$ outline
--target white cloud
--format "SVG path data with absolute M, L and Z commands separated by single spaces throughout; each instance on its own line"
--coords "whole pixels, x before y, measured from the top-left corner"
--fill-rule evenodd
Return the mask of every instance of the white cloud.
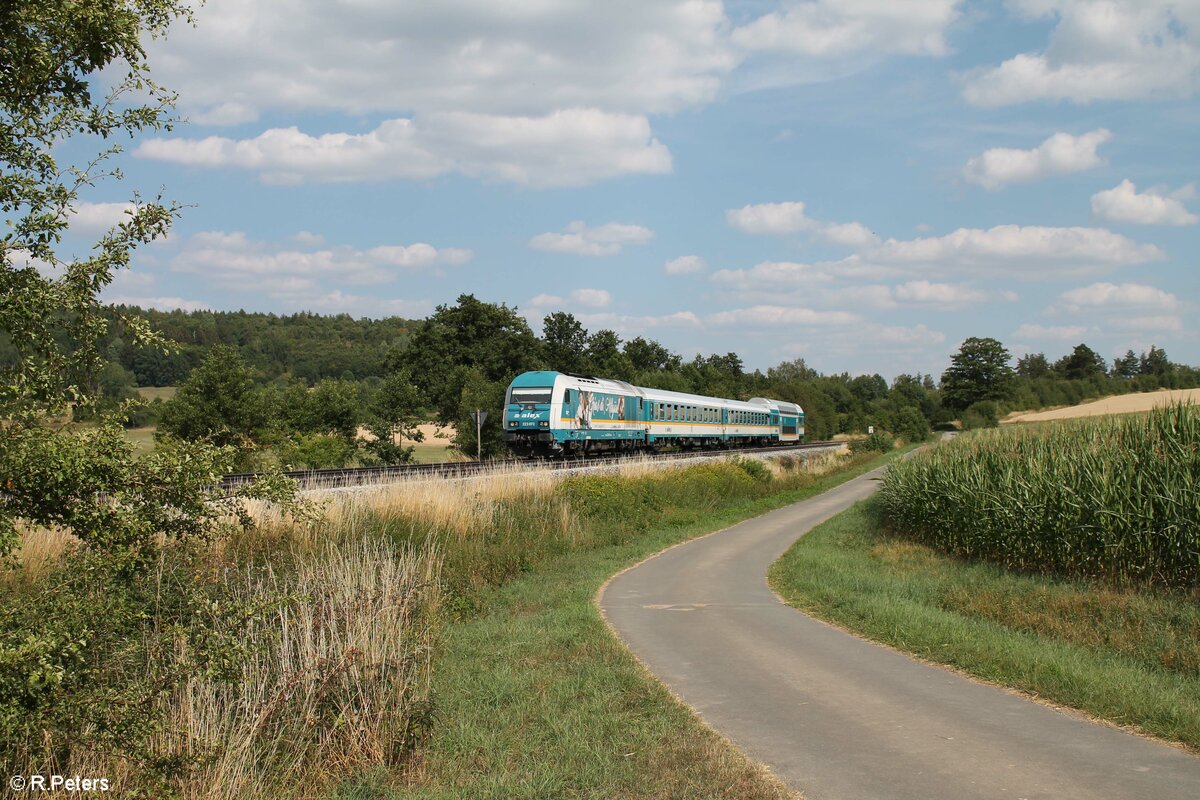
M 137 292 L 144 292 L 158 283 L 155 275 L 130 269 L 119 269 L 113 272 L 113 281 L 105 288 L 105 292 L 120 292 L 124 293 Z
M 266 111 L 282 117 L 304 111 L 389 119 L 373 131 L 309 132 L 280 127 L 250 138 L 159 139 L 139 149 L 139 155 L 204 166 L 229 165 L 259 171 L 269 182 L 415 180 L 451 173 L 540 187 L 588 184 L 618 175 L 670 172 L 670 152 L 654 138 L 647 117 L 710 103 L 738 61 L 721 0 L 613 0 L 603 3 L 548 3 L 499 4 L 486 0 L 431 3 L 370 0 L 331 4 L 322 0 L 210 0 L 196 10 L 196 26 L 175 26 L 168 43 L 149 42 L 156 79 L 180 92 L 185 117 L 201 125 L 247 124 Z
M 240 102 L 223 102 L 194 113 L 188 117 L 188 121 L 204 125 L 217 126 L 229 126 L 252 122 L 258 119 L 258 112 L 253 106 Z
M 899 357 L 900 361 L 892 361 L 893 365 L 908 364 L 916 371 L 931 369 L 922 363 L 928 360 L 930 351 L 945 341 L 945 334 L 920 323 L 911 327 L 860 322 L 847 326 L 818 327 L 802 331 L 803 340 L 790 342 L 779 348 L 780 355 L 789 356 L 801 355 L 825 358 L 832 357 L 840 361 L 860 356 L 865 352 Z
M 1091 206 L 1093 214 L 1102 219 L 1112 222 L 1151 225 L 1171 225 L 1176 226 L 1193 225 L 1200 221 L 1200 216 L 1187 211 L 1179 197 L 1156 193 L 1152 190 L 1139 194 L 1131 180 L 1125 179 L 1116 187 L 1092 195 Z M 1182 190 L 1183 197 L 1188 197 L 1194 189 L 1190 184 Z
M 578 320 L 591 330 L 609 328 L 623 336 L 637 335 L 653 329 L 672 328 L 681 329 L 701 327 L 702 323 L 700 317 L 692 311 L 681 311 L 663 315 L 622 315 L 609 312 L 593 313 L 584 313 L 577 315 Z
M 745 233 L 755 235 L 760 234 L 781 235 L 802 231 L 810 232 L 831 243 L 856 248 L 860 248 L 877 242 L 878 238 L 869 228 L 858 222 L 841 223 L 825 222 L 807 217 L 805 203 L 797 201 L 748 205 L 738 209 L 726 210 L 726 220 L 730 226 Z
M 594 308 L 598 308 L 608 306 L 612 300 L 611 294 L 607 290 L 587 288 L 580 288 L 572 291 L 569 296 L 570 300 L 579 305 Z
M 1170 0 L 1011 0 L 1009 6 L 1028 19 L 1057 19 L 1045 51 L 1021 53 L 994 68 L 969 76 L 963 92 L 969 103 L 982 106 L 1000 106 L 1038 100 L 1085 103 L 1100 100 L 1187 96 L 1200 84 L 1200 4 Z
M 698 105 L 715 97 L 723 76 L 737 64 L 729 43 L 723 4 L 717 0 L 610 0 L 604 3 L 535 2 L 500 4 L 486 0 L 434 3 L 361 0 L 351 3 L 329 3 L 322 0 L 210 0 L 196 11 L 196 25 L 173 28 L 169 43 L 149 42 L 156 78 L 179 91 L 189 109 L 244 122 L 252 111 L 310 109 L 360 114 L 467 110 L 486 114 L 539 116 L 560 108 L 581 106 L 619 112 L 664 113 Z
M 730 209 L 726 211 L 726 219 L 729 225 L 745 233 L 752 234 L 769 234 L 778 235 L 804 230 L 813 222 L 806 217 L 804 202 L 785 202 L 747 205 L 739 209 Z
M 947 235 L 906 240 L 890 239 L 878 246 L 839 262 L 855 266 L 869 264 L 952 273 L 992 273 L 1037 280 L 1107 271 L 1116 268 L 1165 258 L 1163 251 L 1154 245 L 1144 245 L 1102 228 L 1000 225 L 989 229 L 961 228 Z
M 1067 291 L 1059 295 L 1059 302 L 1064 310 L 1073 313 L 1102 308 L 1118 309 L 1133 307 L 1172 310 L 1178 307 L 1179 301 L 1175 295 L 1151 286 L 1131 283 L 1114 284 L 1110 283 L 1096 283 L 1091 285 Z
M 195 166 L 234 167 L 257 172 L 268 183 L 422 180 L 450 173 L 540 187 L 581 185 L 626 174 L 658 174 L 672 171 L 671 154 L 652 134 L 647 118 L 574 107 L 539 117 L 501 117 L 462 112 L 441 113 L 423 117 L 390 119 L 364 134 L 332 133 L 312 136 L 294 127 L 269 129 L 255 138 L 236 140 L 224 137 L 149 139 L 134 151 L 138 157 Z
M 819 311 L 807 308 L 773 305 L 758 305 L 752 307 L 735 309 L 713 313 L 707 316 L 705 321 L 709 324 L 723 326 L 758 327 L 842 325 L 849 325 L 859 321 L 860 317 L 853 313 L 841 311 Z
M 538 294 L 531 299 L 528 305 L 536 314 L 551 308 L 561 308 L 569 305 L 593 308 L 604 308 L 612 303 L 611 293 L 604 289 L 580 288 L 570 292 L 567 297 L 545 293 Z
M 879 309 L 918 308 L 941 310 L 953 310 L 990 303 L 1015 301 L 1018 297 L 1012 292 L 990 292 L 964 285 L 915 280 L 893 286 L 881 285 L 862 285 L 833 290 L 808 289 L 810 296 L 819 298 L 827 303 L 837 305 L 866 306 Z
M 1084 326 L 1045 326 L 1038 324 L 1026 323 L 1017 328 L 1013 333 L 1014 337 L 1030 339 L 1079 340 L 1088 333 L 1088 328 Z
M 950 307 L 959 307 L 984 303 L 992 299 L 988 293 L 967 286 L 942 283 L 934 283 L 920 279 L 893 287 L 893 295 L 898 303 Z
M 105 232 L 122 222 L 127 222 L 130 218 L 129 214 L 135 209 L 134 204 L 127 202 L 104 202 L 96 203 L 81 201 L 75 205 L 69 219 L 70 229 L 75 232 L 96 234 Z
M 940 56 L 948 52 L 945 31 L 957 17 L 957 0 L 924 0 L 918 3 L 900 3 L 876 0 L 812 0 L 785 3 L 783 9 L 768 13 L 735 30 L 732 37 L 735 44 L 750 50 L 766 50 L 807 56 L 828 57 L 860 53 L 872 54 L 887 53 Z
M 807 263 L 769 261 L 760 263 L 749 269 L 719 270 L 710 277 L 712 281 L 725 284 L 729 284 L 741 289 L 749 289 L 757 287 L 779 288 L 810 286 L 813 282 L 827 282 L 833 280 L 833 275 L 819 267 Z
M 336 303 L 322 289 L 322 281 L 336 281 L 337 285 L 381 285 L 394 281 L 402 271 L 437 270 L 442 264 L 457 265 L 470 258 L 470 251 L 459 248 L 438 249 L 428 244 L 381 246 L 365 250 L 345 246 L 299 249 L 249 239 L 243 232 L 210 231 L 192 235 L 171 262 L 170 267 L 173 272 L 201 275 L 223 289 L 259 293 L 270 299 L 307 303 L 309 309 L 332 308 Z M 326 306 L 314 305 L 321 297 L 326 297 Z M 382 299 L 374 296 L 371 300 L 377 307 Z
M 702 257 L 694 255 L 686 255 L 665 262 L 664 267 L 666 274 L 671 275 L 678 275 L 698 273 L 706 271 L 708 268 L 707 262 Z
M 858 222 L 838 223 L 815 222 L 813 230 L 819 237 L 830 243 L 858 249 L 878 242 L 878 236 L 866 226 Z
M 301 230 L 292 236 L 292 241 L 302 246 L 311 247 L 315 247 L 325 244 L 326 240 L 324 236 L 310 231 Z
M 1077 137 L 1063 132 L 1056 133 L 1031 150 L 1000 148 L 989 149 L 979 156 L 969 160 L 964 170 L 966 180 L 994 190 L 1010 183 L 1034 181 L 1051 175 L 1083 171 L 1105 163 L 1097 152 L 1098 146 L 1111 138 L 1111 133 L 1105 129 L 1099 129 Z
M 627 224 L 611 223 L 591 228 L 581 221 L 575 221 L 567 226 L 564 233 L 545 232 L 532 237 L 528 243 L 531 248 L 539 250 L 590 256 L 611 256 L 620 253 L 625 244 L 637 245 L 644 244 L 652 239 L 654 235 L 653 231 L 643 226 Z
M 105 303 L 113 305 L 124 305 L 168 311 L 174 310 L 193 311 L 204 310 L 213 308 L 212 304 L 203 301 L 193 300 L 175 296 L 141 296 L 120 294 L 120 295 L 107 295 L 103 298 Z

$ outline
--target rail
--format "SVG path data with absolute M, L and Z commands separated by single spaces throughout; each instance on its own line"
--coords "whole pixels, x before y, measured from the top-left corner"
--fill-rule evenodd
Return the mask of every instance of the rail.
M 480 462 L 475 461 L 346 468 L 287 471 L 284 475 L 297 481 L 302 489 L 315 489 L 373 485 L 420 477 L 441 478 L 465 478 L 498 469 L 525 466 L 542 469 L 568 469 L 617 463 L 622 459 L 637 458 L 653 461 L 670 462 L 715 455 L 760 454 L 786 455 L 790 452 L 823 449 L 841 446 L 842 442 L 827 441 L 801 444 L 752 448 L 727 448 L 683 451 L 645 455 L 612 454 L 558 459 L 499 459 Z M 223 490 L 235 489 L 252 482 L 258 477 L 259 473 L 232 473 L 224 476 L 220 485 Z

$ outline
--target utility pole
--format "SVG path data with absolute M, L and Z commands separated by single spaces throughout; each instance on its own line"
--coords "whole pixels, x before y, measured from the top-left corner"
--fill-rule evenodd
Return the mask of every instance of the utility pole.
M 476 423 L 477 429 L 477 461 L 481 461 L 481 430 L 483 422 L 487 419 L 488 412 L 478 409 L 471 413 L 472 420 Z

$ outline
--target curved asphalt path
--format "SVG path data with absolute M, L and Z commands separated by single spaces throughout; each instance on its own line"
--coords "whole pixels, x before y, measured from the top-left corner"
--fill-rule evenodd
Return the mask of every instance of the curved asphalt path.
M 1003 689 L 976 683 L 835 629 L 782 604 L 766 585 L 766 570 L 801 534 L 875 491 L 876 471 L 816 497 L 670 549 L 614 578 L 599 596 L 599 605 L 612 626 L 651 671 L 716 729 L 810 800 L 841 798 L 848 800 L 965 800 L 969 798 L 1200 800 L 1200 757 L 1031 702 Z

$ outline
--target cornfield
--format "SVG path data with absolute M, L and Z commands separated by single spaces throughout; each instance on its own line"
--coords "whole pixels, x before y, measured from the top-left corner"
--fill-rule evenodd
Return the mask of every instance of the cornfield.
M 964 436 L 891 467 L 882 484 L 880 497 L 893 531 L 961 557 L 990 560 L 1012 569 L 1105 580 L 1111 583 L 1195 590 L 1200 587 L 1200 407 L 1190 404 L 1160 408 L 1146 415 L 1068 421 L 1045 427 L 995 430 Z

